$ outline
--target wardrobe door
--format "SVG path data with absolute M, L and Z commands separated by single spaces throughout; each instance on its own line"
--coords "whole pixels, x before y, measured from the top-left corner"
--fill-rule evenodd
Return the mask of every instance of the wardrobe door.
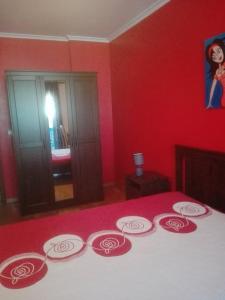
M 44 115 L 44 106 L 39 77 L 34 75 L 22 75 L 8 74 L 8 84 L 10 111 L 13 130 L 14 144 L 16 155 L 19 184 L 19 199 L 22 206 L 22 213 L 31 213 L 49 209 L 52 205 L 53 192 L 49 167 L 46 129 L 46 119 Z
M 77 202 L 90 202 L 99 201 L 103 199 L 102 182 L 102 176 L 101 159 L 99 135 L 98 112 L 97 90 L 96 79 L 96 75 L 91 73 L 87 74 L 77 73 L 71 77 L 72 96 L 73 126 L 73 144 L 75 156 L 76 172 L 78 185 L 77 198 Z
M 76 199 L 77 184 L 75 175 L 75 171 L 73 167 L 73 159 L 76 154 L 73 152 L 71 134 L 73 130 L 72 123 L 72 119 L 70 95 L 70 82 L 68 74 L 44 74 L 42 78 L 42 86 L 44 91 L 45 109 L 49 140 L 48 146 L 50 155 L 49 160 L 54 190 L 54 201 L 56 206 L 60 207 L 75 203 Z

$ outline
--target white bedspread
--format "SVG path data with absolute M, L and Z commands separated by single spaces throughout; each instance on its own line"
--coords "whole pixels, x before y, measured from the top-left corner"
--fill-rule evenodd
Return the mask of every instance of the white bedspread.
M 165 193 L 159 195 L 128 201 L 124 203 L 106 206 L 73 213 L 20 223 L 15 225 L 4 226 L 0 227 L 0 255 L 1 261 L 0 270 L 1 274 L 0 299 L 5 300 L 90 300 L 165 300 L 225 300 L 225 215 L 199 204 L 200 211 L 195 208 L 199 206 L 194 200 L 180 193 Z M 38 271 L 33 268 L 29 258 L 40 257 L 43 263 Z M 183 209 L 179 212 L 175 209 L 178 202 L 188 205 L 186 213 Z M 36 282 L 31 282 L 36 275 L 40 276 Z M 70 243 L 65 246 L 65 240 Z

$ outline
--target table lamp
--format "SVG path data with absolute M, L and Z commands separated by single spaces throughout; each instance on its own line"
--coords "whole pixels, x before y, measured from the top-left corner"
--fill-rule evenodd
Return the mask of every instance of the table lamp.
M 133 158 L 135 166 L 135 172 L 136 176 L 141 176 L 143 175 L 143 171 L 144 159 L 143 153 L 133 153 Z

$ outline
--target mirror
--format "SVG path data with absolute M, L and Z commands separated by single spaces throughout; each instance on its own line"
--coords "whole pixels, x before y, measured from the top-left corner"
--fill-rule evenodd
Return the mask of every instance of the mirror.
M 71 150 L 69 138 L 69 129 L 67 100 L 66 89 L 66 81 L 45 81 L 45 113 L 47 117 L 48 121 L 49 139 L 50 143 L 51 155 L 51 166 L 54 185 L 54 189 L 55 199 L 56 202 L 61 201 L 72 199 L 74 198 L 73 177 L 72 174 L 72 169 Z

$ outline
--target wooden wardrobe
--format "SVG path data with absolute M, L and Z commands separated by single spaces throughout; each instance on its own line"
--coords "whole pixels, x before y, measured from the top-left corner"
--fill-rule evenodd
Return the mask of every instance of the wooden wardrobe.
M 70 205 L 102 200 L 103 196 L 102 187 L 102 179 L 101 156 L 99 134 L 96 73 L 58 73 L 36 72 L 7 72 L 7 81 L 10 112 L 19 183 L 19 199 L 23 214 L 33 213 Z

